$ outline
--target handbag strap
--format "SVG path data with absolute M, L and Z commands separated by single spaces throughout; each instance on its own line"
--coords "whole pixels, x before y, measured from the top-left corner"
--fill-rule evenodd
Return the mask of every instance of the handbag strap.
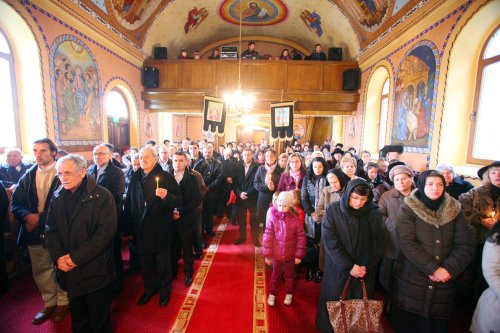
M 366 285 L 363 278 L 361 278 L 361 281 L 363 293 L 363 302 L 364 306 L 365 316 L 367 323 L 367 325 L 369 332 L 374 332 L 373 325 L 370 315 L 368 298 L 367 294 Z
M 349 287 L 351 277 L 350 274 L 344 286 L 340 299 L 340 301 L 345 300 L 346 300 L 347 296 L 347 292 Z

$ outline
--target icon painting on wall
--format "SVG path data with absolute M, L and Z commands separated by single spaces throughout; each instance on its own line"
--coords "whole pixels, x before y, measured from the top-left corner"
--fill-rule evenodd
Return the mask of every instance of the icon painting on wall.
M 58 142 L 67 145 L 74 145 L 91 144 L 102 141 L 103 137 L 102 130 L 101 101 L 101 91 L 99 73 L 95 59 L 86 45 L 75 37 L 70 35 L 64 35 L 57 38 L 50 50 L 50 59 L 52 99 L 54 111 L 55 136 Z
M 319 37 L 321 37 L 323 33 L 323 31 L 321 25 L 321 17 L 314 9 L 312 13 L 308 10 L 304 9 L 301 13 L 300 16 L 303 21 L 308 28 Z
M 136 29 L 144 23 L 150 17 L 161 2 L 161 0 L 112 0 L 111 2 L 115 16 L 122 26 L 130 30 Z
M 420 42 L 413 47 L 402 60 L 395 82 L 394 109 L 392 121 L 391 140 L 391 144 L 400 144 L 404 146 L 406 150 L 417 152 L 428 152 L 431 142 L 433 117 L 435 105 L 435 92 L 437 88 L 436 76 L 437 60 L 437 50 L 432 42 Z
M 272 25 L 283 21 L 287 16 L 288 10 L 285 4 L 280 0 L 266 0 L 252 1 L 230 0 L 224 0 L 220 6 L 219 12 L 221 17 L 228 22 L 239 25 L 240 21 L 240 12 L 242 25 L 253 26 Z

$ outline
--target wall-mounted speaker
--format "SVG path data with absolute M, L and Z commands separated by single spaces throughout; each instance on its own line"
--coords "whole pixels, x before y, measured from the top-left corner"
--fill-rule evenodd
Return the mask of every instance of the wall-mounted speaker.
M 342 86 L 344 91 L 356 91 L 359 89 L 360 79 L 360 74 L 359 69 L 348 69 L 343 71 L 343 84 Z
M 342 61 L 343 57 L 342 52 L 342 48 L 337 48 L 333 47 L 328 49 L 328 61 Z
M 158 88 L 159 86 L 159 72 L 158 68 L 149 66 L 145 66 L 144 68 L 143 66 L 143 86 L 146 88 Z
M 167 47 L 154 47 L 154 60 L 167 60 L 168 58 L 168 52 Z

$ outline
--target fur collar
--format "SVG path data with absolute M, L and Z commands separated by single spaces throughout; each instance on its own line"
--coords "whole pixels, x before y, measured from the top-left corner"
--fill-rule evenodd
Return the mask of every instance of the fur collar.
M 417 198 L 413 191 L 413 193 L 404 199 L 404 201 L 409 208 L 421 219 L 425 222 L 432 225 L 437 227 L 445 225 L 454 220 L 461 210 L 461 206 L 459 202 L 453 198 L 447 193 L 445 193 L 445 197 L 440 207 L 436 212 L 428 208 Z

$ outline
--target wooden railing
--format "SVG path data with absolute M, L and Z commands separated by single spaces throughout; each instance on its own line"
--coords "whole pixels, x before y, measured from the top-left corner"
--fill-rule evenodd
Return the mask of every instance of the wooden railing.
M 297 114 L 316 115 L 343 115 L 352 114 L 356 109 L 360 94 L 356 91 L 342 91 L 343 71 L 349 69 L 358 68 L 357 62 L 303 61 L 255 60 L 242 60 L 241 65 L 241 84 L 243 91 L 254 93 L 256 102 L 254 108 L 254 113 L 258 114 L 269 113 L 269 103 L 283 101 L 297 101 L 295 108 Z M 159 88 L 145 88 L 142 94 L 145 108 L 154 111 L 162 111 L 176 113 L 201 113 L 204 95 L 223 97 L 226 92 L 230 92 L 237 88 L 238 78 L 238 60 L 153 60 L 147 62 L 143 65 L 155 67 L 159 70 Z

